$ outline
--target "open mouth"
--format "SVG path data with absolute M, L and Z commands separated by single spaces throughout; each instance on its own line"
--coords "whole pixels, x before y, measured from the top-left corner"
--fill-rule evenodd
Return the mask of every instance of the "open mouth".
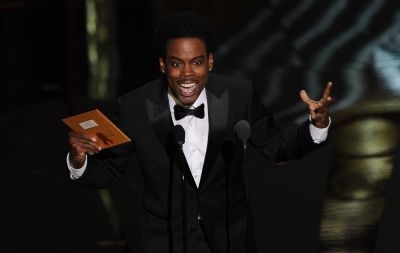
M 181 95 L 184 96 L 192 96 L 194 92 L 197 85 L 197 83 L 195 82 L 188 82 L 184 83 L 178 83 L 180 90 Z

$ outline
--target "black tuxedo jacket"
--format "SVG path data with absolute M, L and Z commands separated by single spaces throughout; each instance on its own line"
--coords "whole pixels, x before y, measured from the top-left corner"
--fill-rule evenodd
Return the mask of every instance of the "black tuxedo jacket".
M 113 181 L 123 175 L 131 155 L 135 152 L 140 163 L 144 179 L 144 188 L 142 220 L 142 252 L 149 253 L 168 252 L 169 248 L 176 252 L 182 252 L 182 226 L 183 222 L 181 173 L 184 173 L 186 179 L 184 188 L 185 196 L 187 235 L 190 240 L 190 229 L 194 226 L 198 216 L 202 219 L 208 238 L 214 253 L 246 253 L 247 236 L 246 235 L 247 221 L 251 222 L 250 214 L 246 216 L 246 196 L 242 173 L 242 163 L 243 153 L 241 144 L 235 136 L 234 127 L 239 120 L 247 120 L 251 126 L 251 135 L 249 143 L 269 159 L 274 162 L 300 158 L 320 146 L 313 143 L 309 132 L 308 121 L 297 127 L 281 130 L 274 124 L 272 115 L 260 102 L 255 93 L 251 82 L 221 75 L 210 74 L 206 87 L 209 118 L 209 140 L 201 180 L 198 189 L 185 161 L 180 160 L 173 143 L 171 136 L 173 125 L 167 97 L 165 82 L 161 79 L 150 82 L 142 87 L 124 95 L 118 99 L 118 110 L 117 125 L 133 140 L 130 144 L 122 145 L 110 150 L 104 150 L 98 155 L 89 157 L 87 168 L 83 176 L 74 182 L 83 185 L 100 188 L 109 186 Z M 255 252 L 254 242 L 250 242 L 251 252 Z

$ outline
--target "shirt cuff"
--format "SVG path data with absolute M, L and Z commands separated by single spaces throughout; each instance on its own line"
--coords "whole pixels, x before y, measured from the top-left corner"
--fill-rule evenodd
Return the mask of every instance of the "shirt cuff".
M 87 166 L 87 156 L 85 157 L 85 161 L 83 166 L 80 168 L 74 168 L 70 162 L 69 157 L 70 154 L 68 153 L 66 158 L 66 162 L 69 170 L 70 172 L 70 178 L 73 180 L 77 179 L 81 177 L 85 171 Z
M 329 123 L 327 127 L 325 128 L 318 128 L 314 126 L 311 122 L 311 119 L 310 122 L 309 127 L 311 136 L 314 142 L 314 143 L 319 144 L 323 142 L 327 139 L 328 134 L 328 130 L 331 123 L 331 119 L 329 116 Z

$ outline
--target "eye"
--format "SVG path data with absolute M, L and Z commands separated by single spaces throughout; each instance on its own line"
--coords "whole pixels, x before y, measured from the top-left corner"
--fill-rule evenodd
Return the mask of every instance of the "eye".
M 199 66 L 203 64 L 203 60 L 199 59 L 198 59 L 194 61 L 193 64 Z
M 172 67 L 177 68 L 183 65 L 181 64 L 183 63 L 176 61 L 172 61 L 171 64 Z

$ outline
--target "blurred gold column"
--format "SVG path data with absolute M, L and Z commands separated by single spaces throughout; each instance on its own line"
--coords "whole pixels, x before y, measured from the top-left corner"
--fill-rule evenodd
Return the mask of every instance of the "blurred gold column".
M 365 100 L 333 115 L 335 123 L 331 140 L 332 148 L 332 156 L 327 190 L 320 229 L 320 252 L 327 253 L 366 253 L 373 252 L 378 228 L 383 209 L 385 191 L 391 174 L 394 153 L 399 135 L 399 126 L 400 98 L 389 98 L 385 100 Z
M 118 58 L 117 51 L 114 2 L 113 0 L 86 0 L 86 32 L 89 72 L 88 95 L 90 99 L 99 100 L 112 100 L 117 96 Z
M 118 59 L 117 52 L 116 36 L 115 9 L 114 7 L 115 1 L 111 0 L 86 0 L 86 33 L 89 71 L 88 98 L 97 101 L 112 101 L 116 98 L 117 94 Z M 109 189 L 99 189 L 98 193 L 108 217 L 116 238 L 106 238 L 101 241 L 97 241 L 98 245 L 104 247 L 113 247 L 117 246 L 126 249 L 127 244 L 120 218 L 114 204 L 112 195 Z

